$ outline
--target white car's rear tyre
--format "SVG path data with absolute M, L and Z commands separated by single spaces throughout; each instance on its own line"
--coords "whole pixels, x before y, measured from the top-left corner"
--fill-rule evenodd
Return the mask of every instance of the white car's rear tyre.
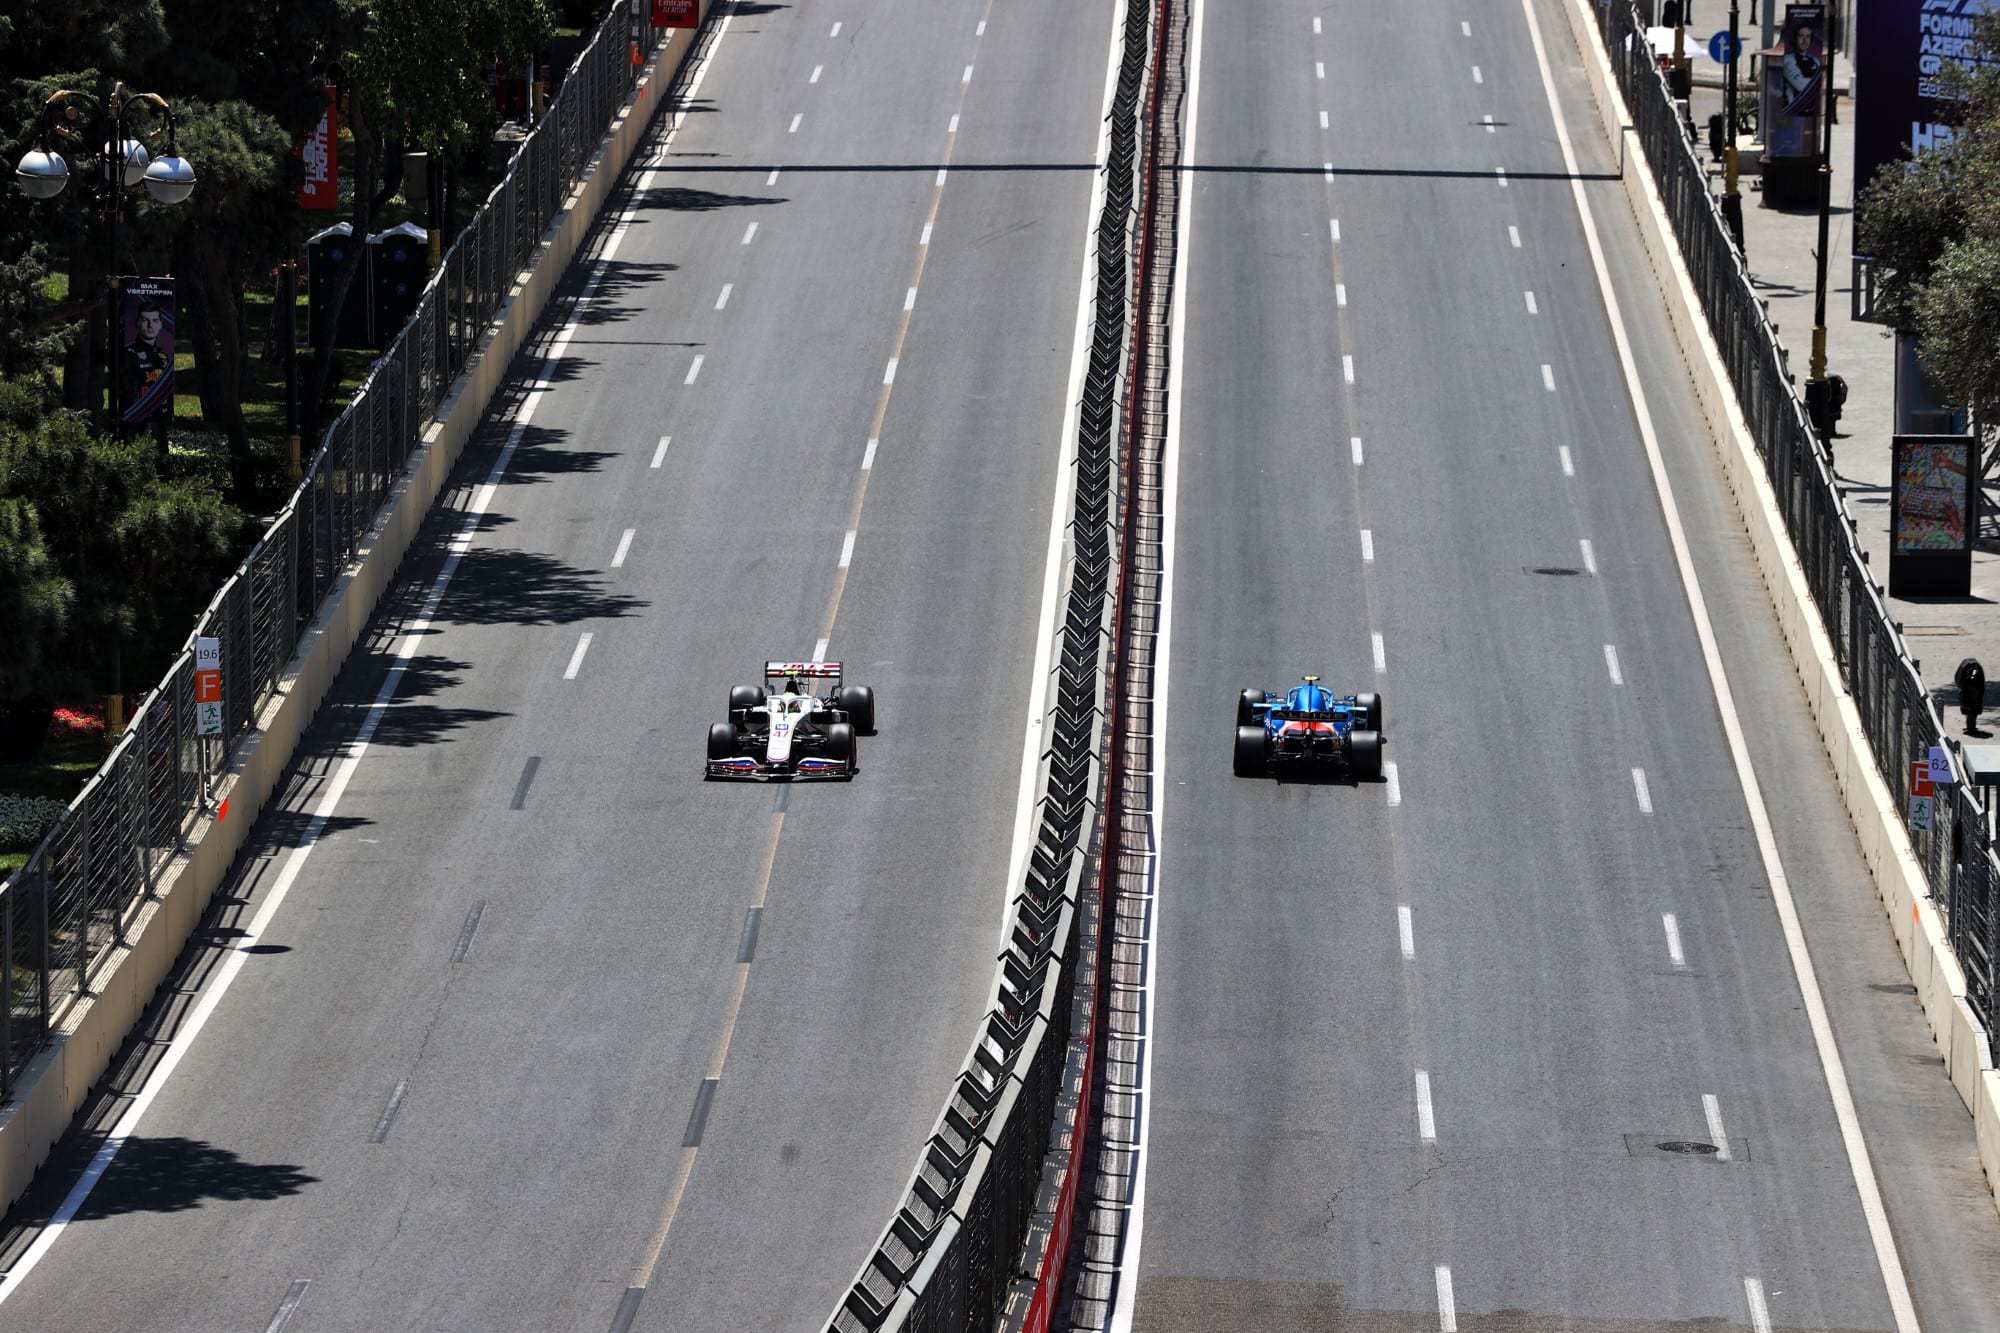
M 732 722 L 741 725 L 747 712 L 764 705 L 765 699 L 764 691 L 758 687 L 743 685 L 738 685 L 731 688 L 728 713 Z

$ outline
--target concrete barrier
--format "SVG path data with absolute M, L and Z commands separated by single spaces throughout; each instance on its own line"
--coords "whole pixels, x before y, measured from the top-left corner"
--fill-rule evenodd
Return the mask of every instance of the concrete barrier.
M 453 387 L 349 567 L 335 584 L 214 791 L 213 811 L 198 823 L 128 928 L 126 940 L 98 970 L 95 991 L 78 1000 L 48 1045 L 25 1069 L 14 1101 L 0 1111 L 0 1206 L 9 1206 L 22 1195 L 135 1026 L 198 924 L 268 799 L 276 791 L 304 733 L 390 584 L 463 450 L 639 144 L 699 33 L 698 29 L 671 31 L 643 73 L 633 97 L 614 120 L 594 162 L 545 233 L 533 261 L 519 276 L 474 358 Z M 698 0 L 704 21 L 715 0 Z
M 1897 801 L 1881 778 L 1861 718 L 1843 684 L 1839 664 L 1784 526 L 1783 517 L 1710 331 L 1599 36 L 1590 0 L 1564 0 L 1560 5 L 1581 56 L 1605 131 L 1620 151 L 1621 182 L 1723 469 L 1858 841 L 1951 1081 L 1975 1118 L 1979 1157 L 1990 1191 L 2000 1179 L 2000 1074 L 1992 1068 L 1987 1037 L 1965 1000 L 1965 978 L 1902 823 Z

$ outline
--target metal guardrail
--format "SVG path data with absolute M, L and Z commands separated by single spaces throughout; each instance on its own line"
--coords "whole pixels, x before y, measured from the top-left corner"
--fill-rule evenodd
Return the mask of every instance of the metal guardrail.
M 1897 798 L 1908 798 L 1910 765 L 1935 746 L 1954 747 L 1860 547 L 1855 524 L 1835 483 L 1832 462 L 1816 436 L 1786 367 L 1786 357 L 1718 209 L 1645 39 L 1643 23 L 1628 0 L 1595 5 L 1600 32 L 1685 260 L 1786 523 L 1786 527 L 1868 737 L 1879 774 Z M 1995 959 L 2000 954 L 1999 867 L 1984 801 L 1963 782 L 1964 771 L 1954 752 L 1954 769 L 1962 780 L 1941 791 L 1932 830 L 1908 829 L 1932 896 L 1948 922 L 1950 944 L 1966 973 L 1968 1004 L 1990 1034 L 1995 1023 Z
M 1117 410 L 1129 328 L 1139 103 L 1151 51 L 1151 2 L 1128 0 L 1124 49 L 1112 102 L 1105 198 L 1097 225 L 1094 324 L 1079 419 L 1066 598 L 1055 660 L 1050 749 L 1042 757 L 1039 822 L 1023 885 L 1015 896 L 993 1001 L 897 1211 L 827 1325 L 829 1333 L 947 1333 L 1020 1324 L 1037 1293 L 1067 1245 L 1059 1207 L 1074 1202 L 1072 1137 L 1087 1115 L 1090 1036 L 1098 1003 L 1099 906 L 1090 838 L 1102 781 L 1106 723 L 1102 704 L 1117 596 L 1120 441 Z
M 20 1073 L 93 980 L 207 810 L 207 791 L 264 705 L 325 596 L 356 552 L 456 378 L 469 362 L 507 295 L 637 81 L 630 47 L 633 9 L 616 4 L 571 67 L 555 99 L 432 276 L 411 319 L 331 427 L 296 492 L 199 618 L 192 637 L 136 712 L 124 737 L 25 865 L 0 888 L 0 954 L 8 960 L 8 1002 L 0 1014 L 0 1097 L 9 1096 Z M 214 737 L 195 734 L 194 637 L 219 638 L 225 687 L 222 732 Z M 649 51 L 660 33 L 639 27 Z

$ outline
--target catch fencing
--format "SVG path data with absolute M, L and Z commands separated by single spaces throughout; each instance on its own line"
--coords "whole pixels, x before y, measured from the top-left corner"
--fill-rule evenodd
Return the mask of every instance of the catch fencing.
M 357 551 L 452 385 L 471 359 L 547 228 L 588 166 L 639 75 L 633 43 L 649 54 L 662 32 L 634 22 L 634 8 L 616 4 L 570 69 L 539 123 L 522 142 L 505 176 L 460 234 L 429 282 L 413 315 L 328 432 L 293 496 L 202 614 L 192 637 L 139 707 L 112 753 L 21 869 L 0 888 L 0 953 L 9 964 L 8 1002 L 0 1016 L 0 1098 L 9 1097 L 24 1068 L 96 978 L 209 808 L 209 791 L 269 698 L 322 601 Z M 220 732 L 198 735 L 194 638 L 219 639 L 223 688 Z
M 1127 0 L 1123 53 L 1112 100 L 1104 202 L 1097 224 L 1093 334 L 1079 414 L 1066 592 L 1053 669 L 1050 747 L 1042 757 L 1037 831 L 1022 886 L 1014 898 L 994 999 L 897 1211 L 827 1325 L 829 1333 L 950 1333 L 999 1327 L 1038 1333 L 1048 1327 L 1067 1256 L 1076 1194 L 1078 1147 L 1089 1115 L 1091 1054 L 1099 1005 L 1101 931 L 1092 838 L 1102 786 L 1106 720 L 1102 704 L 1118 600 L 1120 462 L 1118 407 L 1129 325 L 1139 108 L 1150 63 L 1153 0 Z
M 1942 719 L 1864 557 L 1855 525 L 1835 482 L 1832 461 L 1816 435 L 1789 371 L 1786 355 L 1732 239 L 1645 35 L 1646 24 L 1628 0 L 1595 5 L 1600 34 L 1702 306 L 1770 481 L 1793 545 L 1867 735 L 1881 778 L 1900 800 L 1910 796 L 1911 764 L 1939 745 L 1952 750 Z M 1907 827 L 1932 897 L 1948 922 L 1950 943 L 1966 974 L 1968 1005 L 1990 1034 L 1994 1024 L 1994 962 L 2000 947 L 2000 917 L 1995 901 L 2000 873 L 1984 799 L 1962 781 L 1939 788 L 1932 828 Z

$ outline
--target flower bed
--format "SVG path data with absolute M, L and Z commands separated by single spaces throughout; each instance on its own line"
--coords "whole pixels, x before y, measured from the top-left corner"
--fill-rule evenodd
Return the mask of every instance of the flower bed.
M 0 849 L 31 851 L 67 809 L 66 802 L 47 797 L 0 794 Z

